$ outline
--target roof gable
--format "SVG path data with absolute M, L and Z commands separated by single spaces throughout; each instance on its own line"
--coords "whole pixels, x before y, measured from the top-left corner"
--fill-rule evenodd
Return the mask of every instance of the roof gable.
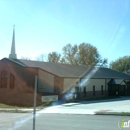
M 24 66 L 25 68 L 26 65 L 22 63 L 16 61 L 16 60 L 9 58 L 4 58 L 0 60 L 1 62 L 4 61 L 10 61 L 17 64 L 21 66 Z
M 123 79 L 112 79 L 106 84 L 110 85 L 114 85 L 115 84 L 119 85 L 122 84 L 123 81 L 125 83 Z

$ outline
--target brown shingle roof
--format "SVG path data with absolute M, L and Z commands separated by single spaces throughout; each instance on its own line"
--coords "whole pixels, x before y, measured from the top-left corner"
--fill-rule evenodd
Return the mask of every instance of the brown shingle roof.
M 8 60 L 24 67 L 34 67 L 39 68 L 43 70 L 58 76 L 60 77 L 77 78 L 82 78 L 84 77 L 90 79 L 88 78 L 105 79 L 103 78 L 108 79 L 106 78 L 111 79 L 126 79 L 130 80 L 130 75 L 124 74 L 126 73 L 121 73 L 110 69 L 108 68 L 96 67 L 92 66 L 86 67 L 88 66 L 81 66 L 65 64 L 56 63 L 44 62 L 36 61 L 26 60 L 14 59 L 16 60 L 12 59 L 4 58 L 0 61 L 4 60 Z
M 56 63 L 44 62 L 37 61 L 25 60 L 17 60 L 19 59 L 15 60 L 15 62 L 19 62 L 17 63 L 24 65 L 28 67 L 36 67 L 49 72 L 60 77 L 66 77 L 75 78 L 79 77 L 82 78 L 80 77 L 93 78 L 108 78 L 125 79 L 130 79 L 130 76 L 124 73 L 122 73 L 112 70 L 108 68 L 104 68 L 91 66 L 87 67 L 88 66 L 81 66 L 65 64 Z

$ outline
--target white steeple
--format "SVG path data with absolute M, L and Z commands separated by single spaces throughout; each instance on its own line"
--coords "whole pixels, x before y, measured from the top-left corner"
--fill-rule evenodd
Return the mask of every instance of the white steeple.
M 9 54 L 9 58 L 13 59 L 17 59 L 17 55 L 15 53 L 15 24 L 13 27 L 13 33 L 12 42 L 11 53 Z

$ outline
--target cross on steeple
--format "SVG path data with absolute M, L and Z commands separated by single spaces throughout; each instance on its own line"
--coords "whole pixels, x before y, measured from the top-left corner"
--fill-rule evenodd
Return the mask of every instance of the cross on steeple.
M 17 59 L 17 55 L 15 53 L 15 24 L 13 27 L 13 35 L 12 40 L 11 53 L 9 54 L 9 58 L 13 59 Z

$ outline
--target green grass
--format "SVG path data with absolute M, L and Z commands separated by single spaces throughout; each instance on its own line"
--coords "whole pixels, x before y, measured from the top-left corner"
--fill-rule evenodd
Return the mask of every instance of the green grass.
M 20 108 L 22 107 L 8 105 L 1 103 L 0 104 L 0 108 Z
M 130 112 L 98 112 L 94 115 L 111 115 L 124 116 L 130 116 Z
M 28 108 L 32 109 L 33 107 L 34 106 L 30 107 L 22 107 L 13 105 L 9 105 L 1 103 L 0 104 L 0 108 L 4 109 L 2 108 L 11 109 L 11 108 L 18 109 L 23 108 L 24 109 L 25 108 L 30 109 Z M 45 107 L 46 106 L 48 105 L 44 103 L 43 103 L 35 108 L 40 109 L 41 109 Z
M 9 105 L 1 103 L 0 104 L 0 112 L 13 113 L 24 113 L 33 112 L 29 110 L 26 110 L 27 109 L 33 109 L 33 105 L 32 107 L 22 107 L 13 105 Z M 47 106 L 48 106 L 49 103 L 43 103 L 35 108 L 38 110 L 42 109 Z M 21 110 L 21 109 L 25 109 L 25 110 Z
M 29 111 L 24 111 L 17 109 L 10 110 L 4 109 L 2 110 L 0 110 L 0 112 L 13 113 L 27 113 Z

